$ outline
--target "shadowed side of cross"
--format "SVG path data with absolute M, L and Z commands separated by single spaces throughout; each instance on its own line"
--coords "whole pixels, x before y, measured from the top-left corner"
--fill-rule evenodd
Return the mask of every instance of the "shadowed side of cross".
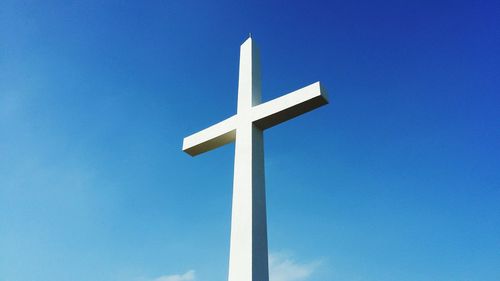
M 237 114 L 223 121 L 185 138 L 183 144 L 183 150 L 191 156 L 200 154 L 234 141 L 236 142 L 235 149 L 232 214 L 231 219 L 231 232 L 228 281 L 269 281 L 268 260 L 266 207 L 265 190 L 264 161 L 263 130 L 276 125 L 328 103 L 326 92 L 318 81 L 301 89 L 267 102 L 261 104 L 261 90 L 259 52 L 251 37 L 241 45 L 238 93 L 238 101 Z

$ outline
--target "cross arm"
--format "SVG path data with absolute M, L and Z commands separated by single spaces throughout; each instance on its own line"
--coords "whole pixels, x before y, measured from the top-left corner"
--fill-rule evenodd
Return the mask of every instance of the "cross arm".
M 258 105 L 253 107 L 252 119 L 255 125 L 261 129 L 266 129 L 274 126 L 300 115 L 310 111 L 328 103 L 326 91 L 319 82 L 317 82 L 310 85 L 283 96 L 267 102 Z
M 201 131 L 184 138 L 183 143 L 183 151 L 193 156 L 206 152 L 221 146 L 234 141 L 236 134 L 236 126 L 235 124 L 236 116 L 233 116 L 227 119 L 209 127 Z

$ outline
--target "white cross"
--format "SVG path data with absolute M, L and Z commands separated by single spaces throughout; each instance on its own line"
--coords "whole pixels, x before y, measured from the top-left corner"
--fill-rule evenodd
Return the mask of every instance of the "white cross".
M 231 142 L 235 141 L 235 151 L 231 231 L 229 267 L 228 281 L 269 281 L 265 188 L 264 165 L 263 130 L 276 125 L 328 103 L 326 92 L 318 82 L 283 96 L 261 104 L 261 87 L 259 53 L 251 36 L 240 46 L 240 58 L 238 94 L 237 114 L 223 121 L 185 138 L 183 142 L 183 151 L 193 156 L 206 152 Z

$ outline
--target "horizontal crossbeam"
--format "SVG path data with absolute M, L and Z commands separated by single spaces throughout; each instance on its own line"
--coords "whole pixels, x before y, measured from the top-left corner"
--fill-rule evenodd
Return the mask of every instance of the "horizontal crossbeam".
M 263 130 L 269 128 L 319 107 L 328 103 L 327 95 L 325 90 L 321 85 L 319 81 L 310 85 L 270 101 L 252 107 L 251 112 L 251 119 L 247 122 L 253 122 L 259 129 Z M 183 150 L 191 156 L 195 156 L 231 142 L 235 141 L 236 135 L 236 131 L 238 119 L 243 118 L 238 115 L 235 115 L 227 119 L 185 138 L 183 144 Z
M 209 151 L 218 147 L 234 141 L 236 136 L 236 115 L 209 127 L 199 132 L 184 138 L 183 145 L 183 151 L 193 156 Z
M 326 91 L 319 82 L 317 82 L 310 85 L 270 101 L 257 105 L 252 108 L 252 120 L 255 125 L 262 130 L 267 129 L 288 120 L 313 110 L 328 103 L 327 95 Z

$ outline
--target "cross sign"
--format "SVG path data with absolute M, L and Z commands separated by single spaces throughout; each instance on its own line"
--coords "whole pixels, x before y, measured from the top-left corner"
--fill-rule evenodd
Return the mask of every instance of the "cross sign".
M 235 152 L 232 208 L 229 271 L 228 281 L 269 281 L 265 187 L 264 164 L 263 131 L 269 128 L 328 103 L 326 93 L 319 81 L 288 94 L 261 104 L 261 87 L 259 53 L 251 36 L 240 46 L 240 58 L 238 94 L 237 114 L 225 120 L 185 138 L 183 142 L 183 151 L 193 156 L 206 152 L 231 142 L 235 141 Z

